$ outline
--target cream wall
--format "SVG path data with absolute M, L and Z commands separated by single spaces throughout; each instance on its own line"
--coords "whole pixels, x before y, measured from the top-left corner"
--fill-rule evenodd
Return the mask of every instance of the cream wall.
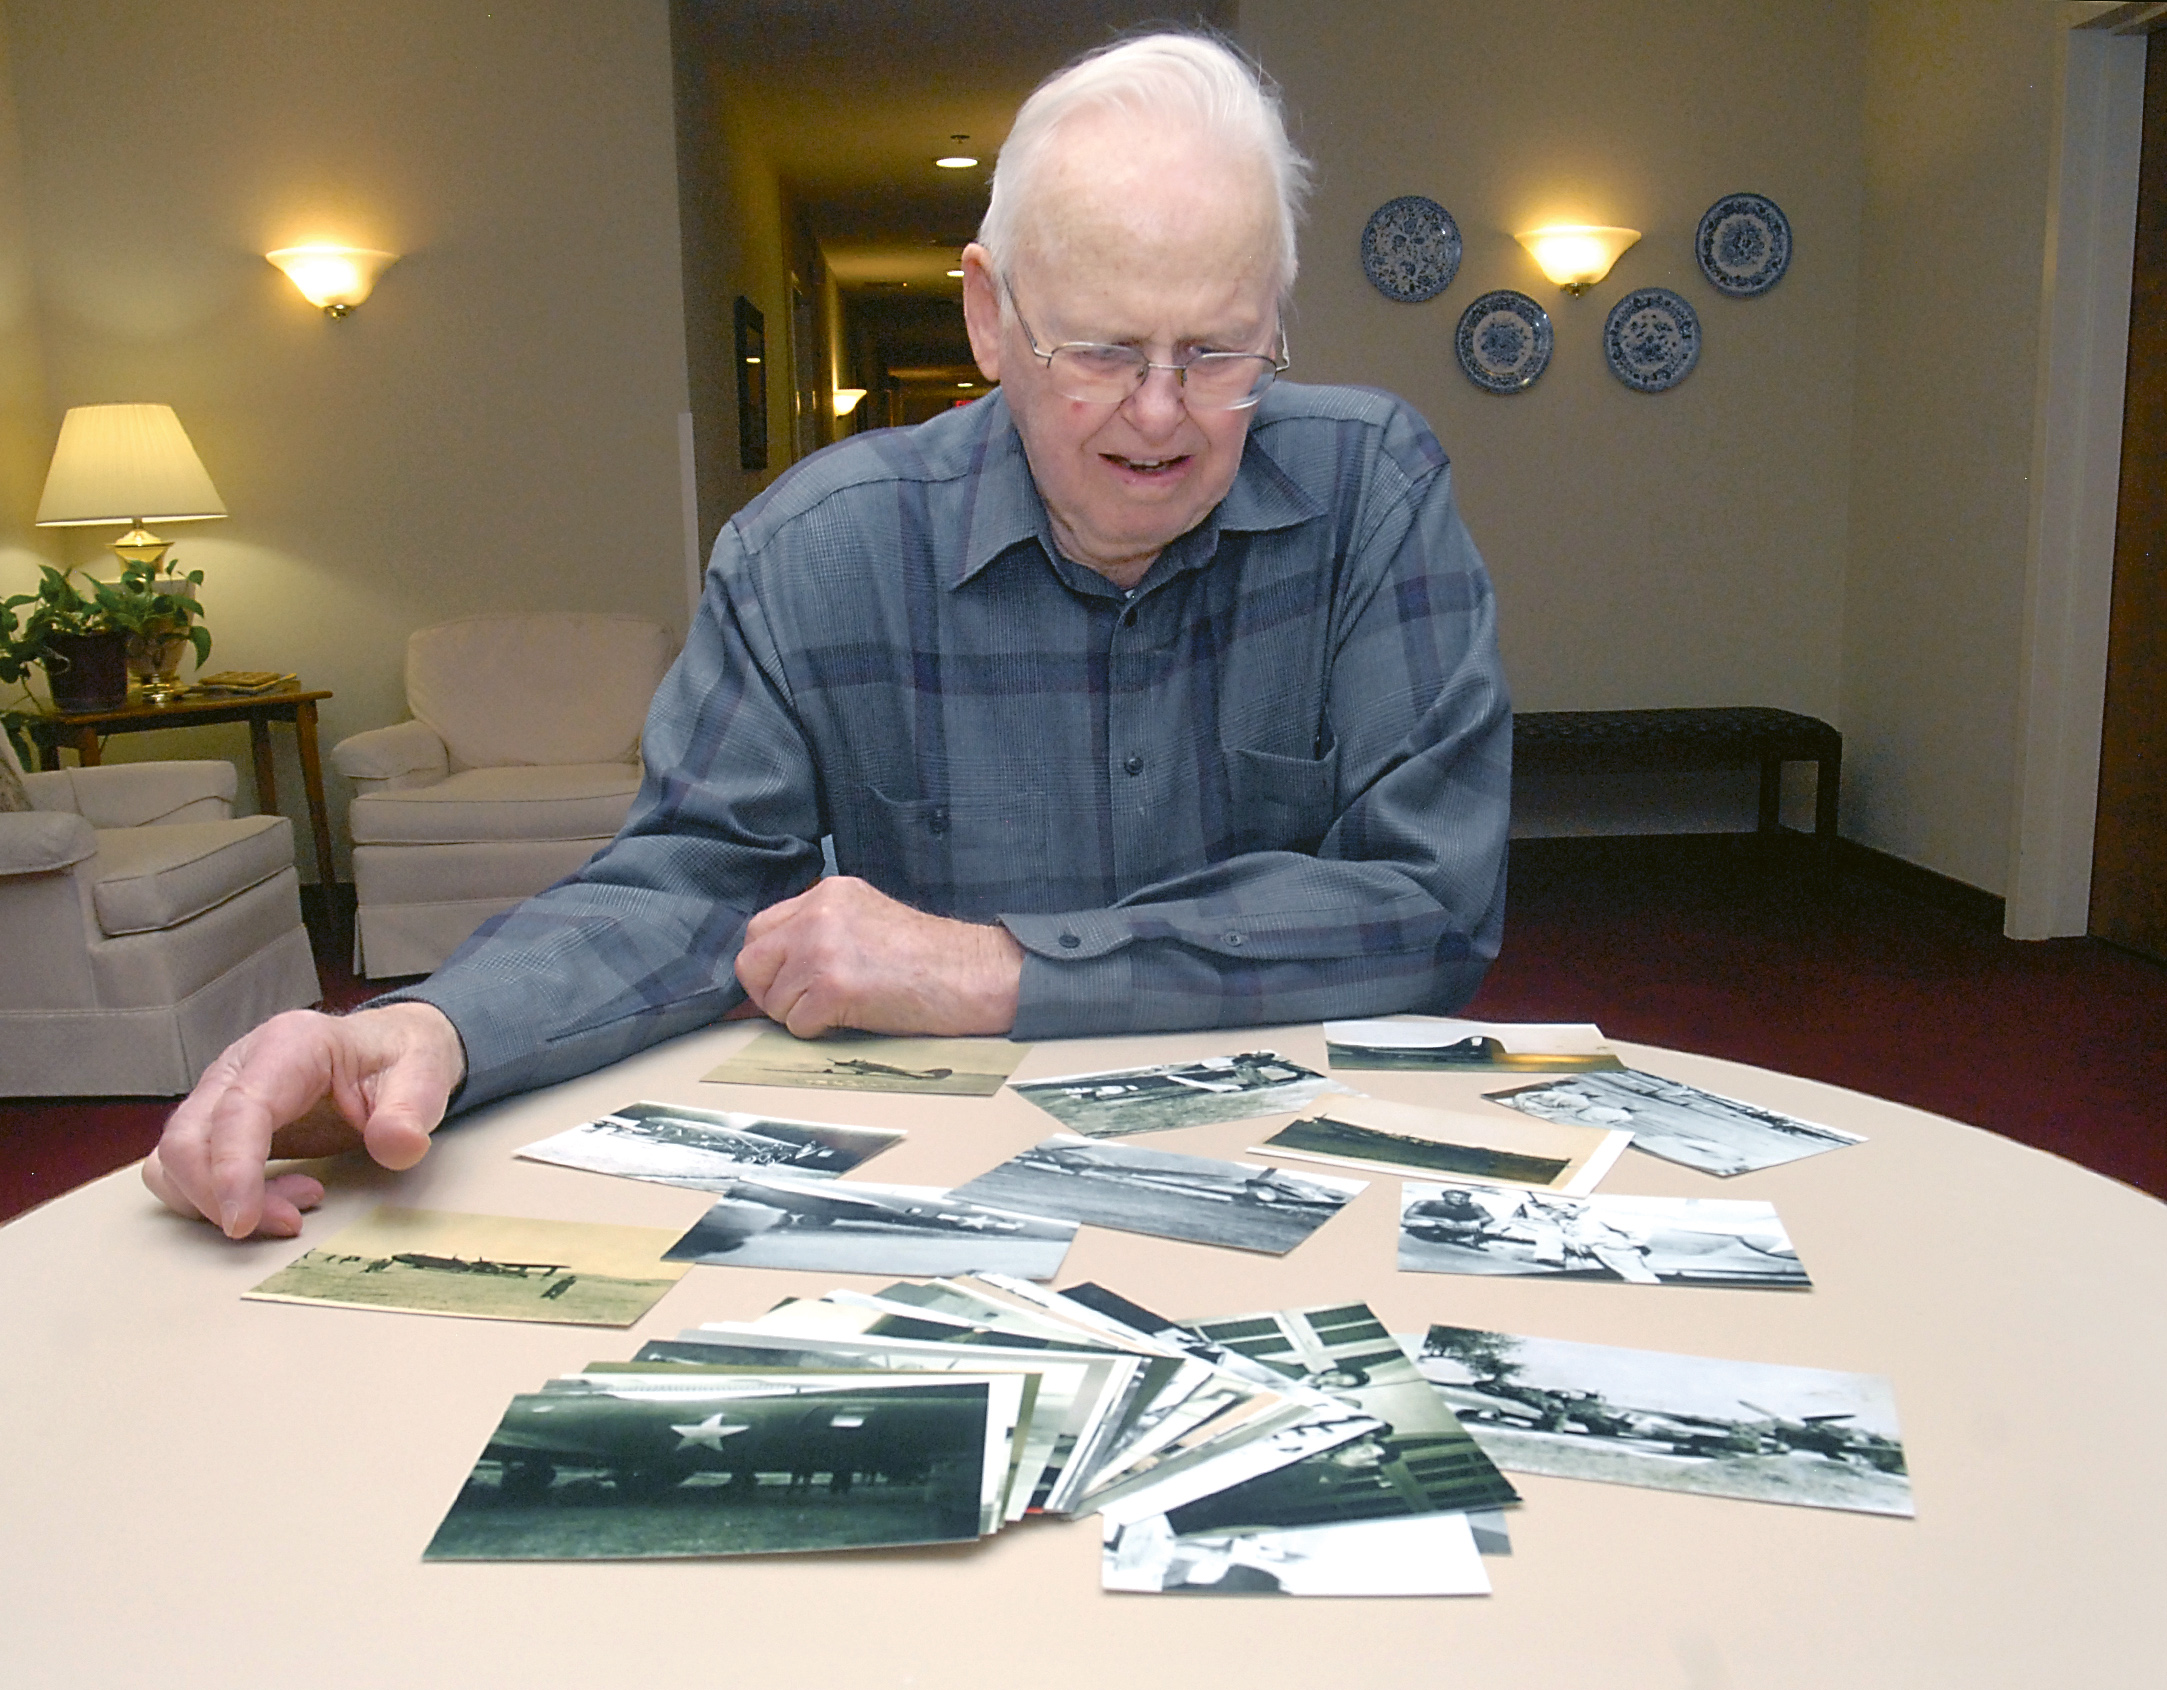
M 532 607 L 628 610 L 682 628 L 686 615 L 676 419 L 687 407 L 666 0 L 371 0 L 4 0 L 34 301 L 38 392 L 15 375 L 24 361 L 0 319 L 0 542 L 23 535 L 36 489 L 9 472 L 7 444 L 20 431 L 48 445 L 65 406 L 116 399 L 172 402 L 228 502 L 231 520 L 179 529 L 178 557 L 203 569 L 214 667 L 285 667 L 338 694 L 323 707 L 327 740 L 403 715 L 403 638 L 414 627 L 475 610 Z M 307 306 L 260 254 L 310 236 L 384 247 L 405 254 L 353 318 L 335 324 Z M 246 743 L 237 729 L 114 740 L 113 755 L 197 755 Z M 31 532 L 46 555 L 95 559 L 98 539 Z M 0 552 L 0 589 L 28 581 L 25 559 Z M 281 796 L 298 816 L 298 780 L 289 768 Z M 10 215 L 0 142 L 0 237 Z
M 1507 668 L 1518 707 L 1534 710 L 1764 702 L 1826 717 L 1847 734 L 1846 834 L 1997 893 L 2009 855 L 2026 518 L 2057 37 L 2069 9 L 2035 0 L 1799 0 L 1749 5 L 1568 0 L 1510 11 L 1453 0 L 1342 0 L 1326 12 L 1308 0 L 1243 0 L 1240 33 L 1285 88 L 1321 172 L 1293 325 L 1299 374 L 1392 387 L 1425 410 L 1454 460 L 1463 507 L 1498 585 Z M 1687 779 L 1517 792 L 1521 831 L 1750 824 L 1750 784 Z M 1467 252 L 1451 288 L 1419 307 L 1389 303 L 1361 275 L 1358 236 L 1374 206 L 1400 193 L 1427 193 L 1455 213 Z M 1606 373 L 1598 344 L 1603 315 L 1624 290 L 1653 283 L 1687 296 L 1706 331 L 1700 367 L 1667 395 L 1635 395 Z M 1559 335 L 1551 370 L 1526 394 L 1497 399 L 1464 380 L 1450 350 L 1456 318 L 1479 291 L 1507 285 L 1543 301 Z M 1759 300 L 1729 300 L 1698 274 L 1691 239 L 1707 204 L 1741 188 L 1770 194 L 1790 215 L 1797 242 L 1790 274 Z M 1577 302 L 1545 283 L 1510 233 L 1551 219 L 1622 223 L 1645 231 L 1605 283 Z
M 1870 844 L 1997 893 L 2006 889 L 2012 835 L 2024 591 L 2051 142 L 2064 9 L 2030 0 L 1964 5 L 1876 0 L 1868 9 L 1865 207 L 1852 465 L 1853 519 L 1846 601 L 1841 722 L 1847 737 L 1846 832 Z

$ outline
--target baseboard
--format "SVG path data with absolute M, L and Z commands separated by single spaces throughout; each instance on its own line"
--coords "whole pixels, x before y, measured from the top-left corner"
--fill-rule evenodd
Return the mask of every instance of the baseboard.
M 1836 840 L 1836 860 L 1843 873 L 1878 883 L 1998 933 L 2006 927 L 2006 902 L 2004 898 L 1851 839 Z

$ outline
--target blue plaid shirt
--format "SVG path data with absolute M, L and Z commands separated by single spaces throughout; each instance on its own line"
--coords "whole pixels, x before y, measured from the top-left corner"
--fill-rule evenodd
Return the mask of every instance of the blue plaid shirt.
M 644 736 L 645 780 L 622 833 L 581 871 L 483 928 L 426 983 L 394 995 L 438 1004 L 460 1029 L 470 1066 L 458 1107 L 584 1072 L 720 1016 L 743 998 L 732 967 L 749 916 L 813 881 L 829 834 L 841 869 L 924 911 L 1006 926 L 1025 949 L 1017 1039 L 1451 1010 L 1470 996 L 1499 944 L 1509 797 L 1510 719 L 1485 572 L 1456 512 L 1446 456 L 1416 414 L 1389 395 L 1281 383 L 1257 407 L 1233 489 L 1205 522 L 1167 547 L 1131 594 L 1061 556 L 1000 393 L 916 428 L 862 435 L 802 462 L 722 530 L 687 647 L 655 699 Z

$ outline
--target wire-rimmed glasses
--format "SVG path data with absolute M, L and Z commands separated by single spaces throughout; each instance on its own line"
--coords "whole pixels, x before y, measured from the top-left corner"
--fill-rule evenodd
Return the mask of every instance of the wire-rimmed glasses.
M 1190 353 L 1181 363 L 1153 363 L 1139 347 L 1091 342 L 1064 342 L 1049 348 L 1040 346 L 1036 333 L 1017 307 L 1016 316 L 1029 341 L 1031 352 L 1045 364 L 1056 391 L 1068 399 L 1090 403 L 1120 404 L 1141 388 L 1153 368 L 1171 370 L 1180 384 L 1185 402 L 1193 409 L 1236 410 L 1255 405 L 1277 376 L 1291 365 L 1282 331 L 1276 354 L 1211 351 Z

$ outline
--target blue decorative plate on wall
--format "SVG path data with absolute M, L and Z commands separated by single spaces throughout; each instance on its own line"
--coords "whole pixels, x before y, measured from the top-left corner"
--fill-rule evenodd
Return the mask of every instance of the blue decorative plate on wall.
M 1532 384 L 1544 372 L 1553 351 L 1553 328 L 1545 309 L 1532 298 L 1514 290 L 1496 290 L 1478 297 L 1459 318 L 1454 347 L 1461 367 L 1470 380 L 1487 391 L 1502 394 L 1518 393 Z
M 1694 367 L 1700 350 L 1701 332 L 1696 313 L 1683 297 L 1665 288 L 1645 288 L 1628 293 L 1612 308 L 1603 330 L 1604 355 L 1613 373 L 1628 387 L 1641 392 L 1660 392 L 1678 384 Z
M 1367 222 L 1360 245 L 1364 274 L 1387 298 L 1416 304 L 1434 297 L 1451 283 L 1462 257 L 1462 239 L 1453 218 L 1441 205 L 1421 195 L 1396 197 L 1379 208 Z
M 1711 283 L 1722 292 L 1737 297 L 1750 297 L 1768 290 L 1785 272 L 1791 259 L 1792 237 L 1787 217 L 1774 202 L 1756 193 L 1726 195 L 1707 210 L 1698 226 L 1696 252 L 1701 269 Z

